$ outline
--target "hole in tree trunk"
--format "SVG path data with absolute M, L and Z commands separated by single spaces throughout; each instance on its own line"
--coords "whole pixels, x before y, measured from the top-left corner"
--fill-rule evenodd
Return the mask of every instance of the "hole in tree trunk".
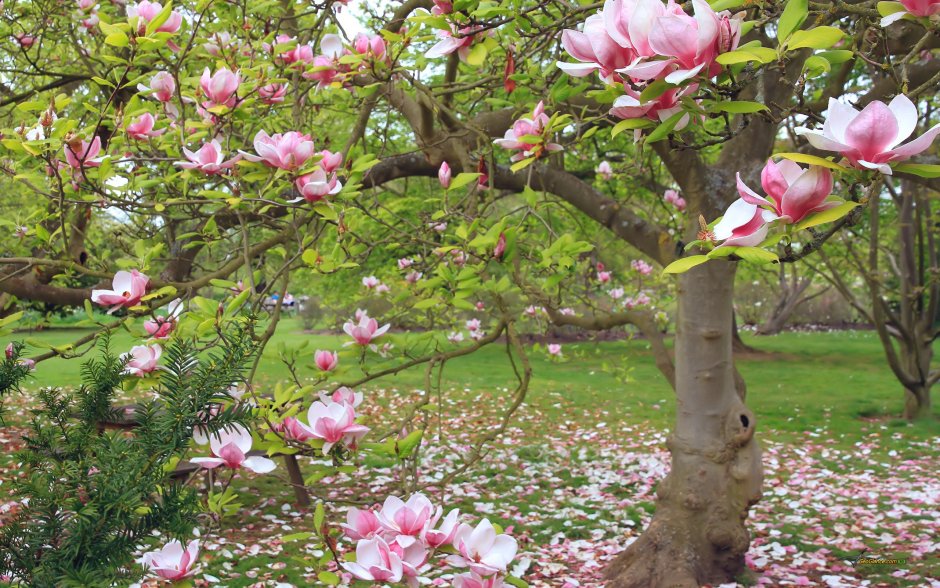
M 746 430 L 749 426 L 749 420 L 747 416 L 748 415 L 742 414 L 740 416 L 740 420 L 742 424 L 742 425 Z

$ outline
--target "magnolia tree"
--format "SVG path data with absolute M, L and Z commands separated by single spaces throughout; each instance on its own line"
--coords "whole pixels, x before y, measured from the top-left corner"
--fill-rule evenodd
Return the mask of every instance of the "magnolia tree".
M 901 178 L 933 190 L 940 168 L 930 162 L 930 147 L 940 128 L 927 120 L 940 76 L 935 2 L 788 2 L 615 0 L 585 6 L 559 1 L 410 0 L 365 7 L 368 32 L 353 36 L 338 25 L 348 2 L 213 2 L 78 3 L 8 3 L 3 6 L 0 52 L 4 183 L 26 198 L 12 216 L 0 281 L 6 307 L 31 301 L 62 305 L 108 308 L 115 320 L 99 323 L 102 331 L 125 326 L 142 339 L 118 364 L 137 384 L 186 395 L 182 344 L 219 345 L 229 321 L 249 323 L 268 306 L 263 331 L 251 337 L 262 349 L 274 333 L 290 284 L 300 275 L 349 276 L 371 295 L 385 297 L 397 317 L 449 323 L 448 333 L 392 343 L 384 325 L 362 311 L 345 325 L 352 345 L 344 350 L 282 349 L 295 381 L 265 395 L 251 387 L 260 356 L 222 384 L 248 386 L 253 408 L 225 389 L 191 397 L 204 403 L 183 419 L 194 440 L 162 451 L 214 471 L 270 471 L 273 463 L 248 451 L 319 456 L 341 469 L 357 450 L 382 451 L 405 462 L 405 498 L 387 498 L 380 510 L 349 511 L 345 535 L 356 542 L 354 558 L 337 562 L 360 580 L 414 583 L 429 573 L 428 558 L 449 554 L 456 586 L 500 586 L 516 544 L 487 522 L 465 526 L 422 495 L 416 448 L 431 417 L 426 389 L 400 426 L 369 432 L 357 418 L 362 384 L 422 364 L 429 375 L 453 358 L 502 339 L 519 380 L 500 420 L 444 481 L 468 469 L 521 403 L 531 371 L 518 335 L 518 321 L 546 321 L 593 330 L 631 324 L 649 337 L 660 369 L 676 390 L 671 473 L 660 483 L 651 526 L 608 568 L 611 586 L 690 586 L 731 581 L 745 569 L 748 508 L 761 497 L 761 460 L 756 425 L 732 360 L 732 294 L 737 263 L 796 263 L 877 205 L 884 186 Z M 199 547 L 183 536 L 141 560 L 163 578 L 179 580 L 192 574 Z M 653 263 L 678 276 L 675 356 L 664 346 L 655 313 L 668 302 L 669 287 L 652 275 Z M 636 259 L 598 260 L 591 241 L 601 228 L 641 253 Z M 14 390 L 29 367 L 15 345 L 4 365 L 4 389 Z M 77 354 L 91 337 L 33 356 L 39 378 L 44 358 Z M 160 382 L 165 338 L 169 336 L 178 380 Z M 232 500 L 228 487 L 209 496 L 207 508 L 221 517 Z M 313 526 L 329 547 L 335 542 L 318 510 Z M 384 256 L 388 263 L 373 276 L 356 268 Z M 27 551 L 20 577 L 49 552 Z

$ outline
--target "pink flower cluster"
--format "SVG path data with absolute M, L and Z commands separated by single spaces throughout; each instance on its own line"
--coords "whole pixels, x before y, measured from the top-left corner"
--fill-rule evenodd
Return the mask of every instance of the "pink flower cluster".
M 679 98 L 695 91 L 695 84 L 670 90 L 649 102 L 641 103 L 638 88 L 655 80 L 663 80 L 672 84 L 683 84 L 698 76 L 713 77 L 721 72 L 721 66 L 715 61 L 718 55 L 735 49 L 740 39 L 742 13 L 733 17 L 726 11 L 717 14 L 705 0 L 693 0 L 694 16 L 689 16 L 675 0 L 670 0 L 665 4 L 660 0 L 607 0 L 602 10 L 585 21 L 582 31 L 565 30 L 561 39 L 565 49 L 578 63 L 559 62 L 558 66 L 569 75 L 582 77 L 597 71 L 604 83 L 621 86 L 626 94 L 617 99 L 610 113 L 620 118 L 646 117 L 655 120 L 664 120 L 679 111 Z
M 199 553 L 199 540 L 194 540 L 189 542 L 185 549 L 178 540 L 172 540 L 160 549 L 144 553 L 138 562 L 150 571 L 165 580 L 172 582 L 179 581 L 192 576 L 200 570 L 196 563 Z
M 367 346 L 374 340 L 386 333 L 390 327 L 390 324 L 379 327 L 376 319 L 369 317 L 366 312 L 360 309 L 356 311 L 356 316 L 354 321 L 349 321 L 345 323 L 343 328 L 345 333 L 353 338 L 355 344 L 362 346 Z
M 541 100 L 532 112 L 532 118 L 522 118 L 517 120 L 510 129 L 506 131 L 504 138 L 494 140 L 495 144 L 508 150 L 519 151 L 511 157 L 511 161 L 518 161 L 532 157 L 539 158 L 546 152 L 558 151 L 562 149 L 560 145 L 548 142 L 546 136 L 552 131 L 548 126 L 550 119 L 544 111 L 544 104 Z
M 380 509 L 375 511 L 350 508 L 347 514 L 347 522 L 341 526 L 345 535 L 356 542 L 356 562 L 341 564 L 356 578 L 369 581 L 391 583 L 404 582 L 413 588 L 428 580 L 421 576 L 433 569 L 429 562 L 438 549 L 451 546 L 446 550 L 452 554 L 445 560 L 453 567 L 470 569 L 454 577 L 454 586 L 502 586 L 502 579 L 516 554 L 518 547 L 515 539 L 505 534 L 499 534 L 490 522 L 484 519 L 475 527 L 459 521 L 460 514 L 457 509 L 451 510 L 442 520 L 443 508 L 433 503 L 421 493 L 416 493 L 406 501 L 394 496 L 388 497 Z
M 665 191 L 663 197 L 664 201 L 675 207 L 679 212 L 683 212 L 685 209 L 687 204 L 684 198 L 682 198 L 676 190 L 669 189 Z
M 318 440 L 323 442 L 322 451 L 323 455 L 328 455 L 333 447 L 340 444 L 351 450 L 357 449 L 359 440 L 371 429 L 356 422 L 357 416 L 355 410 L 361 403 L 363 398 L 361 393 L 357 393 L 345 387 L 341 387 L 331 394 L 321 393 L 320 400 L 314 401 L 308 410 L 306 423 L 294 417 L 288 417 L 276 426 L 275 430 L 284 434 L 288 439 L 299 442 Z
M 257 473 L 268 473 L 276 467 L 274 461 L 262 456 L 249 456 L 253 442 L 251 433 L 241 425 L 235 425 L 208 436 L 208 441 L 212 455 L 211 457 L 199 457 L 193 458 L 189 461 L 207 469 L 213 469 L 220 466 L 224 466 L 233 469 L 245 468 Z M 197 443 L 203 444 L 206 439 L 205 435 L 197 433 L 193 435 Z

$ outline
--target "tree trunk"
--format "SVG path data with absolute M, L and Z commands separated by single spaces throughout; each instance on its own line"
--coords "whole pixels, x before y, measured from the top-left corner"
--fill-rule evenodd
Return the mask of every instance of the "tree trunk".
M 924 386 L 905 388 L 905 396 L 904 419 L 911 420 L 928 417 L 931 412 L 931 408 L 930 389 Z
M 750 507 L 761 497 L 762 472 L 760 447 L 754 436 L 756 420 L 736 393 L 732 349 L 732 303 L 735 266 L 729 261 L 710 261 L 679 276 L 679 310 L 676 341 L 677 410 L 675 431 L 667 443 L 672 457 L 671 471 L 657 489 L 656 512 L 647 530 L 614 561 L 606 573 L 610 588 L 695 587 L 730 582 L 746 570 L 744 558 L 751 539 L 744 523 Z

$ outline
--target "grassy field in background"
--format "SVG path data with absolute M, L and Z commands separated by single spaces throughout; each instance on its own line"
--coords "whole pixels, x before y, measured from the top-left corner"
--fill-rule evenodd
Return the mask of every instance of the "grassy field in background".
M 883 419 L 888 426 L 907 428 L 909 433 L 924 438 L 938 434 L 940 427 L 936 418 L 910 426 L 899 419 L 903 398 L 901 389 L 888 368 L 875 333 L 862 331 L 815 333 L 789 332 L 770 337 L 744 336 L 747 342 L 765 353 L 740 357 L 737 363 L 748 385 L 748 403 L 758 418 L 758 430 L 798 433 L 826 425 L 837 438 L 844 435 L 847 443 L 853 442 L 861 419 Z M 668 428 L 672 422 L 674 403 L 671 391 L 655 367 L 644 340 L 629 341 L 565 343 L 563 361 L 553 362 L 542 349 L 530 353 L 534 374 L 527 401 L 547 414 L 562 417 L 571 409 L 602 405 L 613 417 L 635 423 L 646 422 L 658 428 Z M 259 366 L 257 381 L 262 387 L 290 377 L 287 368 L 278 358 L 278 343 L 293 346 L 309 342 L 298 365 L 300 377 L 313 376 L 312 355 L 315 349 L 339 349 L 343 355 L 338 381 L 352 381 L 361 376 L 351 349 L 342 347 L 349 337 L 305 333 L 295 318 L 282 321 Z M 449 361 L 444 376 L 445 387 L 460 390 L 490 390 L 513 386 L 514 379 L 502 345 L 492 345 L 473 354 Z M 55 358 L 40 364 L 34 385 L 69 387 L 78 384 L 81 361 Z M 15 334 L 13 338 L 53 345 L 70 343 L 88 332 L 82 329 L 60 328 Z M 379 386 L 404 390 L 423 387 L 424 371 L 420 366 L 383 379 Z M 114 350 L 123 351 L 140 341 L 122 330 L 113 337 Z M 413 335 L 396 334 L 389 339 L 401 350 Z

